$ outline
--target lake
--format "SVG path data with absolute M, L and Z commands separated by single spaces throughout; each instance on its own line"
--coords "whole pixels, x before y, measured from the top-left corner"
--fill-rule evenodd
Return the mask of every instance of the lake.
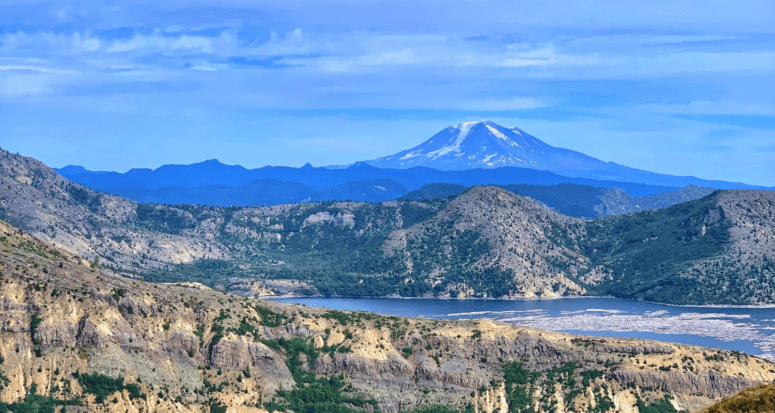
M 294 303 L 340 310 L 367 311 L 391 315 L 440 319 L 465 319 L 486 318 L 530 327 L 571 333 L 618 337 L 635 337 L 739 351 L 775 361 L 775 307 L 727 307 L 675 306 L 608 298 L 577 298 L 534 300 L 485 300 L 362 298 L 280 298 L 273 301 Z

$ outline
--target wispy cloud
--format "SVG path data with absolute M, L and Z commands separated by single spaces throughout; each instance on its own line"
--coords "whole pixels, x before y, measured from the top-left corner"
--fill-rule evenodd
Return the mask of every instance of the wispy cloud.
M 529 109 L 535 109 L 550 106 L 549 102 L 543 99 L 534 97 L 516 97 L 508 99 L 498 99 L 471 101 L 460 105 L 460 109 L 466 110 L 483 111 L 507 111 Z
M 49 94 L 52 89 L 52 79 L 50 75 L 40 74 L 30 74 L 26 75 L 12 74 L 12 75 L 0 77 L 0 96 L 15 98 L 19 98 L 44 95 Z
M 149 35 L 137 34 L 127 40 L 116 40 L 104 50 L 109 53 L 133 53 L 138 55 L 157 54 L 201 54 L 229 56 L 239 49 L 239 42 L 235 35 L 229 31 L 224 31 L 217 36 L 209 36 L 178 34 L 165 34 L 158 30 Z
M 0 36 L 0 52 L 6 55 L 33 55 L 43 53 L 50 53 L 60 55 L 76 55 L 96 51 L 100 49 L 101 43 L 100 39 L 93 36 L 90 31 L 68 33 L 40 32 L 30 33 L 22 31 L 16 31 L 18 32 L 6 33 Z
M 634 53 L 622 49 L 606 50 L 604 46 L 609 43 L 620 44 L 632 36 L 613 35 L 611 39 L 598 35 L 580 39 L 599 45 L 599 50 L 590 51 L 588 46 L 577 48 L 561 39 L 533 42 L 489 43 L 484 47 L 461 35 L 389 34 L 365 32 L 338 34 L 315 32 L 304 34 L 297 28 L 281 36 L 272 31 L 262 37 L 255 33 L 244 33 L 230 27 L 216 33 L 188 33 L 157 28 L 149 32 L 137 32 L 125 38 L 111 39 L 89 31 L 68 33 L 15 31 L 0 35 L 0 55 L 8 57 L 41 56 L 64 59 L 56 64 L 86 67 L 96 61 L 119 61 L 126 66 L 139 65 L 151 58 L 159 59 L 156 64 L 185 68 L 220 70 L 233 58 L 260 59 L 272 58 L 273 65 L 262 65 L 266 68 L 304 67 L 322 72 L 355 73 L 374 73 L 399 67 L 415 70 L 433 69 L 438 70 L 490 70 L 499 77 L 602 79 L 612 79 L 731 73 L 763 74 L 774 71 L 775 53 L 770 50 L 724 51 L 688 50 L 677 52 L 671 48 L 650 50 L 646 53 Z M 686 38 L 713 39 L 713 36 L 653 36 L 645 36 L 658 44 L 678 42 L 674 37 Z M 195 64 L 188 64 L 191 57 L 206 59 Z
M 693 101 L 688 103 L 676 104 L 652 105 L 641 105 L 642 109 L 663 113 L 676 114 L 728 114 L 751 115 L 758 115 L 775 116 L 775 104 L 750 104 L 728 101 Z

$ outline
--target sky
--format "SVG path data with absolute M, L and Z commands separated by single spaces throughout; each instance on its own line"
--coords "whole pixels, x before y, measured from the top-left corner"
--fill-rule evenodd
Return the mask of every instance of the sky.
M 0 147 L 38 159 L 55 168 L 75 163 L 93 170 L 125 171 L 131 168 L 193 163 L 213 158 L 251 168 L 267 165 L 340 165 L 384 156 L 415 146 L 449 125 L 487 118 L 505 126 L 516 126 L 552 145 L 576 150 L 603 160 L 657 172 L 775 186 L 775 3 L 771 0 L 531 1 L 284 0 L 280 1 L 210 0 L 35 1 L 0 0 Z

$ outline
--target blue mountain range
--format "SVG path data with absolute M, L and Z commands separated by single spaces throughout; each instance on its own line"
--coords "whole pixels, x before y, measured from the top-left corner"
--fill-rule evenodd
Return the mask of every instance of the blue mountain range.
M 124 173 L 88 170 L 80 166 L 71 165 L 55 170 L 67 179 L 96 190 L 119 195 L 141 202 L 172 204 L 232 205 L 236 206 L 267 205 L 310 201 L 345 200 L 377 202 L 395 199 L 429 184 L 445 183 L 467 186 L 492 184 L 499 185 L 545 185 L 572 184 L 603 188 L 621 188 L 634 197 L 650 196 L 692 185 L 722 189 L 769 189 L 746 184 L 658 174 L 599 160 L 575 151 L 553 147 L 515 127 L 503 127 L 489 121 L 464 123 L 446 128 L 418 146 L 386 157 L 360 162 L 344 167 L 317 167 L 307 164 L 299 168 L 276 166 L 248 169 L 238 165 L 226 165 L 215 159 L 188 165 L 165 165 L 155 169 L 132 169 Z

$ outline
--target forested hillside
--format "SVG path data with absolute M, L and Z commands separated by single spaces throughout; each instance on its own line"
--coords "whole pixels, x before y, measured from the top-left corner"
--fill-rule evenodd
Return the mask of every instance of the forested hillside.
M 700 200 L 681 204 L 658 210 L 620 216 L 586 222 L 586 235 L 580 243 L 581 252 L 591 259 L 591 267 L 596 268 L 598 273 L 585 275 L 580 278 L 594 291 L 601 293 L 660 302 L 701 304 L 705 303 L 748 304 L 771 302 L 775 288 L 775 239 L 772 234 L 775 193 L 764 191 L 719 191 Z

